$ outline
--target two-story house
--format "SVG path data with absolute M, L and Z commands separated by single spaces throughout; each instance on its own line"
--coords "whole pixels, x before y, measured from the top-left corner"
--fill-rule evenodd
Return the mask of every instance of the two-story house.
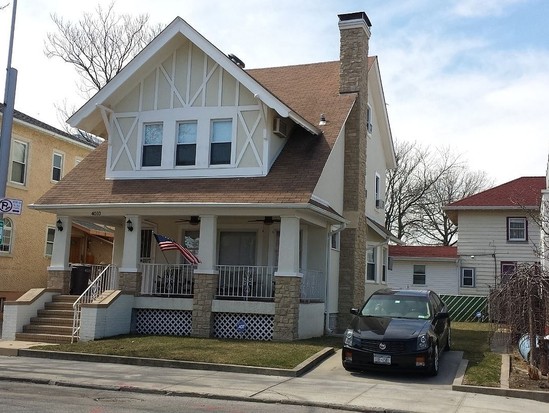
M 459 294 L 488 295 L 490 289 L 503 283 L 507 275 L 515 271 L 519 263 L 531 263 L 540 262 L 541 233 L 539 223 L 542 192 L 546 187 L 546 177 L 522 177 L 447 205 L 444 209 L 449 218 L 459 227 L 458 254 L 460 261 Z
M 27 207 L 34 202 L 45 192 L 54 186 L 96 146 L 92 143 L 80 137 L 71 135 L 16 110 L 14 116 L 8 171 L 8 180 L 6 188 L 6 198 L 23 201 L 20 214 L 3 214 L 3 235 L 0 240 L 0 316 L 4 301 L 16 299 L 32 287 L 45 287 L 48 275 L 47 270 L 52 252 L 56 230 L 56 217 Z M 90 244 L 86 252 L 92 254 L 95 250 L 97 255 L 102 249 Z M 6 105 L 0 104 L 0 120 Z M 73 240 L 80 239 L 75 229 Z M 86 228 L 82 228 L 82 238 L 86 233 Z
M 76 220 L 115 227 L 112 264 L 101 277 L 113 277 L 88 303 L 77 303 L 75 338 L 87 340 L 134 331 L 138 333 L 228 337 L 262 340 L 295 340 L 344 329 L 350 319 L 349 308 L 359 306 L 370 292 L 381 287 L 381 274 L 367 281 L 367 247 L 377 247 L 378 262 L 385 263 L 387 234 L 378 228 L 383 221 L 384 180 L 386 168 L 394 167 L 393 145 L 382 90 L 377 58 L 367 56 L 371 23 L 364 12 L 339 15 L 340 61 L 248 70 L 239 58 L 222 52 L 180 18 L 176 19 L 99 92 L 68 120 L 71 125 L 107 139 L 101 146 L 32 206 L 35 210 L 53 213 L 65 230 L 56 232 L 47 289 L 27 295 L 28 313 L 57 294 L 70 292 L 70 224 Z M 200 263 L 191 266 L 178 251 L 160 250 L 155 235 L 167 237 L 199 256 Z M 15 321 L 4 327 L 3 338 L 12 338 L 24 328 L 23 302 L 9 307 Z

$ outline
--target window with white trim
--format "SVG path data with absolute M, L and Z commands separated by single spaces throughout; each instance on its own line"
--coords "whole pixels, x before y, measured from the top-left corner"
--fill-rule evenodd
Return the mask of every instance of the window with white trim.
M 14 140 L 11 146 L 11 168 L 10 181 L 16 183 L 26 185 L 26 179 L 28 156 L 28 144 L 20 141 Z
M 366 253 L 367 269 L 366 280 L 369 281 L 375 281 L 376 279 L 376 249 L 375 247 L 373 248 L 369 248 Z
M 196 164 L 196 154 L 197 132 L 197 121 L 187 121 L 183 122 L 178 122 L 177 127 L 177 136 L 176 159 L 176 166 L 191 166 Z
M 52 161 L 52 181 L 60 181 L 62 177 L 63 169 L 63 162 L 64 158 L 63 154 L 58 153 L 54 152 L 53 154 Z
M 528 240 L 527 225 L 527 219 L 524 217 L 507 217 L 507 241 L 514 242 L 523 242 Z
M 210 145 L 210 165 L 231 164 L 231 155 L 232 151 L 231 147 L 232 141 L 232 119 L 224 119 L 220 120 L 211 120 Z
M 160 166 L 162 161 L 162 151 L 163 129 L 163 125 L 160 121 L 159 123 L 147 123 L 143 125 L 143 137 L 142 160 L 142 166 Z
M 475 268 L 471 267 L 461 267 L 461 275 L 460 286 L 466 288 L 474 288 L 475 286 Z
M 413 284 L 416 285 L 425 285 L 426 283 L 426 266 L 424 265 L 413 265 Z
M 382 254 L 383 256 L 381 281 L 382 283 L 386 283 L 387 279 L 388 256 L 388 249 L 384 247 L 383 246 Z
M 338 232 L 336 233 L 331 235 L 331 249 L 336 250 L 340 250 L 340 232 Z
M 12 250 L 13 236 L 13 224 L 10 218 L 3 218 L 4 223 L 3 228 L 2 239 L 0 239 L 0 253 L 5 253 L 9 254 Z
M 55 233 L 56 231 L 54 227 L 47 227 L 46 237 L 45 254 L 46 256 L 50 256 L 51 257 L 53 250 L 54 241 Z
M 501 282 L 503 283 L 507 282 L 512 275 L 516 273 L 517 267 L 517 262 L 513 261 L 501 261 L 500 266 L 501 278 Z

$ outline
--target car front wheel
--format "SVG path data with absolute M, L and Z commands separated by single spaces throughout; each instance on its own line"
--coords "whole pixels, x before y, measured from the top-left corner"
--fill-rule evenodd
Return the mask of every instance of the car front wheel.
M 428 371 L 428 375 L 432 376 L 436 376 L 438 374 L 439 366 L 439 351 L 437 343 L 433 343 L 433 349 L 429 366 Z

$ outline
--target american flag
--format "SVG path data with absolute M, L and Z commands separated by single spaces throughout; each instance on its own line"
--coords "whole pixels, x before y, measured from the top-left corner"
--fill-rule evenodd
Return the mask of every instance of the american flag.
M 201 262 L 191 251 L 181 245 L 170 239 L 162 235 L 158 234 L 153 234 L 158 244 L 160 249 L 163 251 L 176 250 L 180 251 L 183 256 L 190 264 L 195 265 Z

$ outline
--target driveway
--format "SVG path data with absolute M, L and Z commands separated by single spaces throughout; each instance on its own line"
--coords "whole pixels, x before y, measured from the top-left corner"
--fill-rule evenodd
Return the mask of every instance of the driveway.
M 445 389 L 451 389 L 455 376 L 463 355 L 462 351 L 456 351 L 444 352 L 441 356 L 438 376 L 430 377 L 424 375 L 407 372 L 367 372 L 359 373 L 346 371 L 342 366 L 340 349 L 335 354 L 311 371 L 305 374 L 303 377 L 310 378 L 340 380 L 351 381 L 359 381 L 363 383 L 375 384 L 380 383 L 391 383 L 408 384 L 428 386 L 439 386 Z

